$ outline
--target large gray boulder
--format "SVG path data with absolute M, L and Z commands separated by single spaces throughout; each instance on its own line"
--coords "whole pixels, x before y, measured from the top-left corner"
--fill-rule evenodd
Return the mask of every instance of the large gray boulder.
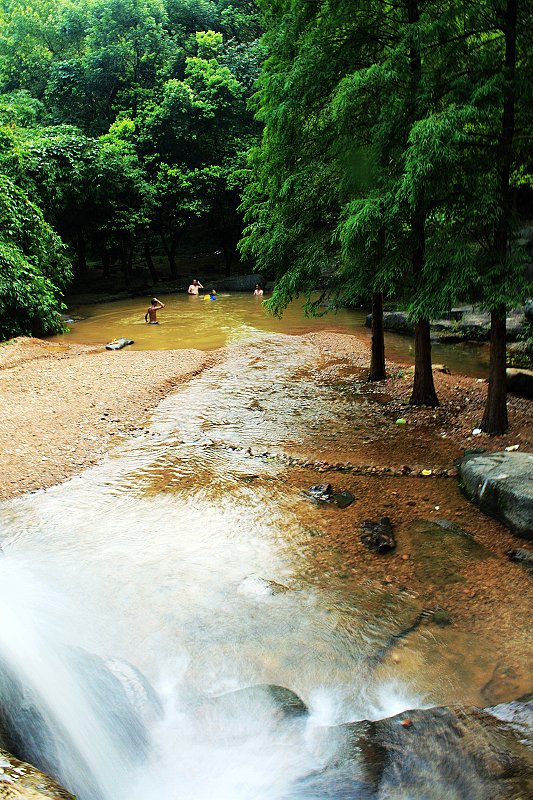
M 467 496 L 485 512 L 497 518 L 515 533 L 527 539 L 533 538 L 533 453 L 500 452 L 469 455 L 462 459 L 459 466 L 459 479 Z
M 339 744 L 336 755 L 325 768 L 301 781 L 303 792 L 293 796 L 306 799 L 338 798 L 342 800 L 440 800 L 521 800 L 533 796 L 533 753 L 528 745 L 531 729 L 531 703 L 514 703 L 512 708 L 481 709 L 471 708 L 433 708 L 408 711 L 389 719 L 351 723 L 329 731 L 324 736 L 338 735 Z
M 533 370 L 514 368 L 508 368 L 506 372 L 507 380 L 507 388 L 509 392 L 521 395 L 529 398 L 533 398 Z
M 384 330 L 402 333 L 408 333 L 410 334 L 414 332 L 414 324 L 409 319 L 407 312 L 397 311 L 392 312 L 384 312 L 383 319 Z M 372 324 L 372 314 L 369 314 L 366 319 L 365 325 L 370 328 Z

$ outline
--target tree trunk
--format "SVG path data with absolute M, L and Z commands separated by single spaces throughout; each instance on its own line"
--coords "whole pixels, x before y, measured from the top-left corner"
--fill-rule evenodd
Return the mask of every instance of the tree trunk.
M 491 311 L 491 324 L 489 386 L 486 404 L 483 419 L 481 424 L 482 430 L 492 435 L 502 435 L 508 428 L 507 403 L 506 368 L 506 312 L 505 305 L 501 305 L 496 309 Z
M 81 231 L 77 235 L 75 243 L 75 247 L 77 256 L 78 264 L 78 271 L 81 273 L 87 273 L 86 246 L 85 239 Z
M 383 292 L 377 292 L 373 294 L 372 303 L 372 332 L 371 355 L 371 361 L 370 370 L 368 378 L 369 381 L 380 381 L 386 379 L 385 360 L 384 335 L 383 314 Z
M 120 251 L 120 259 L 125 282 L 126 288 L 129 290 L 131 286 L 132 260 L 130 257 L 131 253 L 125 243 L 122 243 Z
M 151 278 L 154 285 L 158 283 L 158 275 L 151 253 L 150 242 L 147 236 L 144 242 L 144 256 L 146 264 L 150 273 Z
M 505 92 L 503 108 L 499 153 L 500 177 L 500 217 L 494 240 L 494 255 L 504 274 L 508 254 L 509 234 L 511 211 L 510 177 L 515 121 L 515 100 L 516 48 L 518 0 L 507 0 L 502 28 L 505 39 Z M 506 306 L 502 304 L 491 310 L 491 340 L 489 378 L 489 385 L 483 419 L 481 424 L 482 430 L 491 435 L 501 435 L 507 430 L 508 424 L 506 397 Z
M 434 385 L 431 358 L 431 347 L 429 319 L 422 319 L 417 321 L 415 328 L 415 369 L 412 396 L 409 401 L 411 405 L 430 406 L 434 407 L 439 405 Z M 418 205 L 413 214 L 411 229 L 412 242 L 411 259 L 415 286 L 422 277 L 425 255 L 425 216 L 422 200 L 418 200 Z M 422 62 L 419 39 L 414 36 L 410 46 L 409 57 L 412 80 L 412 116 L 414 121 L 420 117 L 417 105 L 417 98 L 422 77 Z M 420 18 L 418 0 L 408 0 L 407 4 L 408 20 L 411 25 L 417 25 Z
M 171 242 L 169 253 L 169 262 L 172 280 L 176 280 L 178 276 L 178 272 L 176 260 L 177 244 L 178 240 L 176 236 L 172 235 Z
M 231 245 L 227 246 L 222 244 L 222 249 L 224 257 L 225 263 L 225 276 L 230 278 L 231 273 L 233 258 L 235 251 Z
M 175 256 L 176 246 L 173 239 L 171 239 L 171 246 L 169 247 L 165 234 L 161 233 L 160 237 L 167 260 L 169 265 L 171 277 L 174 279 L 177 278 L 177 266 L 175 260 Z
M 104 277 L 108 278 L 110 275 L 110 260 L 109 253 L 106 247 L 104 246 L 101 252 L 101 257 L 103 272 Z
M 415 327 L 415 369 L 412 396 L 409 401 L 411 405 L 437 407 L 439 403 L 434 386 L 431 355 L 430 325 L 428 319 L 417 320 Z M 413 243 L 411 257 L 415 285 L 420 278 L 423 268 L 425 249 L 425 241 L 424 218 L 422 214 L 418 214 L 412 224 Z
M 412 393 L 409 404 L 419 406 L 430 406 L 435 407 L 439 405 L 439 401 L 437 397 L 434 385 L 431 358 L 431 345 L 429 320 L 419 320 L 415 326 L 415 374 Z

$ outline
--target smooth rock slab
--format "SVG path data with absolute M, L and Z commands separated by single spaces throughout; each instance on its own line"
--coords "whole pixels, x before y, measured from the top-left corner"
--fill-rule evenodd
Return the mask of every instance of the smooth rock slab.
M 482 511 L 495 517 L 516 534 L 527 539 L 533 539 L 533 453 L 504 452 L 491 454 L 469 455 L 462 459 L 459 466 L 459 479 L 467 496 L 480 507 Z

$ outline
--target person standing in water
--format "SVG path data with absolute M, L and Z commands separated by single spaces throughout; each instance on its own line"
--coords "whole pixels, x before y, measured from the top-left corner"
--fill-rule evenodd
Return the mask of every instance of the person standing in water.
M 200 288 L 204 288 L 200 282 L 197 279 L 193 279 L 192 283 L 189 285 L 188 290 L 188 294 L 191 295 L 197 295 L 199 294 L 199 290 Z
M 145 321 L 150 324 L 159 324 L 156 318 L 157 310 L 161 309 L 165 307 L 163 303 L 156 298 L 153 298 L 149 307 L 145 315 Z
M 256 284 L 254 292 L 254 296 L 263 296 L 263 290 L 260 284 Z

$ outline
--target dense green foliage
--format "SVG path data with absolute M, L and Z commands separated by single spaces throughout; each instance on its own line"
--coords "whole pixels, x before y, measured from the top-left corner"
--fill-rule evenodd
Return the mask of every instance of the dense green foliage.
M 70 266 L 63 254 L 63 247 L 59 238 L 45 221 L 42 214 L 10 180 L 0 176 L 0 229 L 2 233 L 0 240 L 0 338 L 5 339 L 19 334 L 46 333 L 58 332 L 62 327 L 57 311 L 60 306 L 61 291 L 70 276 Z
M 258 118 L 265 124 L 262 142 L 251 154 L 252 177 L 243 201 L 248 225 L 241 247 L 265 270 L 273 269 L 278 282 L 269 306 L 278 313 L 300 292 L 308 295 L 320 279 L 329 294 L 341 301 L 354 302 L 378 293 L 404 301 L 417 327 L 417 359 L 412 403 L 437 404 L 432 377 L 428 319 L 445 313 L 455 301 L 475 298 L 500 317 L 506 306 L 523 301 L 525 290 L 516 231 L 520 224 L 519 205 L 525 201 L 531 213 L 531 69 L 533 65 L 533 19 L 530 5 L 513 0 L 456 1 L 404 0 L 392 4 L 376 0 L 322 0 L 312 3 L 301 0 L 264 1 L 267 57 L 254 103 Z
M 318 310 L 310 292 L 321 284 L 333 305 L 371 300 L 379 315 L 383 297 L 403 302 L 416 325 L 416 361 L 412 403 L 438 404 L 432 378 L 429 318 L 445 313 L 457 300 L 479 302 L 491 311 L 493 327 L 489 401 L 483 427 L 493 433 L 505 429 L 505 311 L 525 296 L 518 231 L 522 220 L 533 214 L 532 96 L 533 10 L 525 0 L 364 0 L 4 0 L 0 8 L 0 161 L 5 213 L 19 213 L 7 198 L 36 215 L 24 241 L 13 241 L 9 226 L 1 230 L 4 309 L 24 301 L 19 327 L 7 322 L 1 333 L 54 329 L 67 255 L 78 278 L 97 263 L 106 278 L 119 268 L 128 287 L 135 265 L 142 261 L 156 283 L 164 256 L 170 278 L 178 277 L 180 249 L 223 252 L 229 273 L 246 214 L 242 251 L 277 282 L 269 307 L 279 314 L 296 294 L 306 293 L 310 312 Z M 23 273 L 29 278 L 27 295 L 20 290 Z M 41 251 L 30 240 L 40 238 Z
M 80 277 L 95 263 L 108 275 L 118 266 L 128 286 L 135 263 L 144 261 L 154 281 L 159 279 L 152 252 L 165 255 L 170 276 L 177 276 L 176 256 L 180 247 L 223 252 L 228 272 L 243 228 L 239 207 L 247 151 L 257 136 L 258 127 L 246 106 L 261 64 L 258 14 L 253 0 L 6 0 L 0 8 L 0 171 L 29 197 L 64 243 L 76 274 Z M 39 330 L 31 326 L 21 317 L 20 331 Z M 47 300 L 57 308 L 57 294 L 51 292 Z M 50 312 L 46 303 L 46 326 L 50 329 Z

